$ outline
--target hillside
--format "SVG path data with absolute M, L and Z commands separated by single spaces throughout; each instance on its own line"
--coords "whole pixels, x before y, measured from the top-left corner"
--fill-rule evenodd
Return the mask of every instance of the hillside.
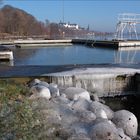
M 46 23 L 39 21 L 33 16 L 25 11 L 22 10 L 8 5 L 6 5 L 0 9 L 0 20 L 1 18 L 0 25 L 0 39 L 10 39 L 14 37 L 18 38 L 29 37 L 42 37 L 43 34 L 43 38 L 48 39 L 56 39 L 69 38 L 86 37 L 88 33 L 92 34 L 93 33 L 88 30 L 84 29 L 80 29 L 76 30 L 61 26 L 57 23 L 53 23 L 46 19 Z
M 24 11 L 20 9 L 12 7 L 12 6 L 7 5 L 0 9 L 0 20 L 1 18 L 0 26 L 0 33 L 8 34 L 13 35 L 25 36 L 30 35 L 36 35 L 45 34 L 46 30 L 44 23 L 37 21 L 37 19 L 31 15 Z

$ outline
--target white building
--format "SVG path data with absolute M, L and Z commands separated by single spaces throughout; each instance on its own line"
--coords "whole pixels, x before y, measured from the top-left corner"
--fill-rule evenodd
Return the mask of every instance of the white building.
M 76 29 L 78 30 L 79 29 L 79 25 L 77 24 L 71 24 L 68 22 L 69 23 L 64 23 L 60 22 L 59 25 L 61 25 L 67 28 Z

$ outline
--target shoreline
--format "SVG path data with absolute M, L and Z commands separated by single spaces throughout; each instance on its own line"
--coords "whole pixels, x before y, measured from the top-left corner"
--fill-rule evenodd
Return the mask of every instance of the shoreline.
M 0 78 L 13 77 L 36 77 L 34 76 L 41 77 L 45 77 L 57 73 L 61 72 L 66 73 L 69 71 L 73 71 L 74 72 L 75 70 L 80 70 L 79 72 L 81 73 L 81 71 L 85 72 L 90 74 L 108 74 L 110 73 L 109 70 L 112 69 L 111 72 L 115 74 L 115 73 L 122 74 L 118 71 L 117 73 L 117 68 L 120 69 L 123 74 L 127 74 L 127 69 L 131 69 L 132 73 L 136 73 L 140 71 L 140 66 L 139 64 L 129 65 L 110 64 L 82 64 L 80 65 L 51 65 L 47 66 L 43 65 L 28 65 L 24 66 L 24 65 L 15 66 L 11 66 L 1 65 L 0 70 Z M 85 71 L 89 68 L 90 70 L 91 68 L 90 73 L 88 72 L 90 71 Z M 78 71 L 75 73 L 79 74 L 78 72 Z M 93 68 L 93 73 L 92 71 Z M 101 72 L 98 72 L 99 71 Z
M 34 78 L 41 78 L 47 80 L 48 82 L 57 84 L 60 87 L 65 87 L 63 88 L 70 87 L 76 87 L 83 88 L 92 93 L 98 92 L 98 96 L 101 97 L 117 96 L 138 94 L 140 90 L 140 70 L 139 66 L 135 67 L 126 67 L 115 65 L 80 65 L 76 66 L 72 65 L 69 65 L 65 66 L 12 66 L 8 66 L 0 67 L 0 79 L 9 78 L 21 78 L 26 79 L 27 77 L 27 82 Z

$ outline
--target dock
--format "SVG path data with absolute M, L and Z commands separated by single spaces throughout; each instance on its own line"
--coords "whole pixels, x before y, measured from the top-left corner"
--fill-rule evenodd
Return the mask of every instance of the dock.
M 24 40 L 20 39 L 22 40 L 18 40 L 4 41 L 0 41 L 0 45 L 14 45 L 20 47 L 24 47 L 28 46 L 26 47 L 31 46 L 46 46 L 50 45 L 48 46 L 55 45 L 72 45 L 72 40 L 71 39 L 67 39 L 61 40 L 63 39 L 59 40 L 42 40 L 44 39 L 40 40 L 34 40 L 36 39 L 27 40 L 29 39 Z
M 20 47 L 25 46 L 23 47 L 30 46 L 45 46 L 49 45 L 47 46 L 56 45 L 66 45 L 79 44 L 86 45 L 92 47 L 101 47 L 113 49 L 117 49 L 123 47 L 140 47 L 140 40 L 103 40 L 87 39 L 64 39 L 62 40 L 21 40 L 5 41 L 0 41 L 0 45 L 9 45 L 22 46 Z
M 13 56 L 13 51 L 8 48 L 5 47 L 1 45 L 0 48 L 0 60 L 13 60 L 14 59 Z
M 140 40 L 95 40 L 81 39 L 74 39 L 73 38 L 72 43 L 77 44 L 82 44 L 87 45 L 93 47 L 105 47 L 114 49 L 117 48 L 115 49 L 122 47 L 140 47 Z

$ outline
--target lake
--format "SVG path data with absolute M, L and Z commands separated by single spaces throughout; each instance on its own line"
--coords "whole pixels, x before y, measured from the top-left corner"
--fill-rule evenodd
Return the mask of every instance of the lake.
M 106 64 L 110 63 L 113 64 L 117 63 L 126 64 L 136 64 L 140 62 L 140 49 L 135 47 L 133 48 L 123 50 L 108 49 L 104 48 L 92 47 L 93 48 L 83 45 L 70 45 L 60 46 L 56 45 L 58 46 L 52 46 L 40 47 L 42 46 L 34 47 L 26 47 L 18 48 L 14 50 L 14 61 L 12 65 L 18 66 L 21 65 L 54 65 L 83 64 Z

